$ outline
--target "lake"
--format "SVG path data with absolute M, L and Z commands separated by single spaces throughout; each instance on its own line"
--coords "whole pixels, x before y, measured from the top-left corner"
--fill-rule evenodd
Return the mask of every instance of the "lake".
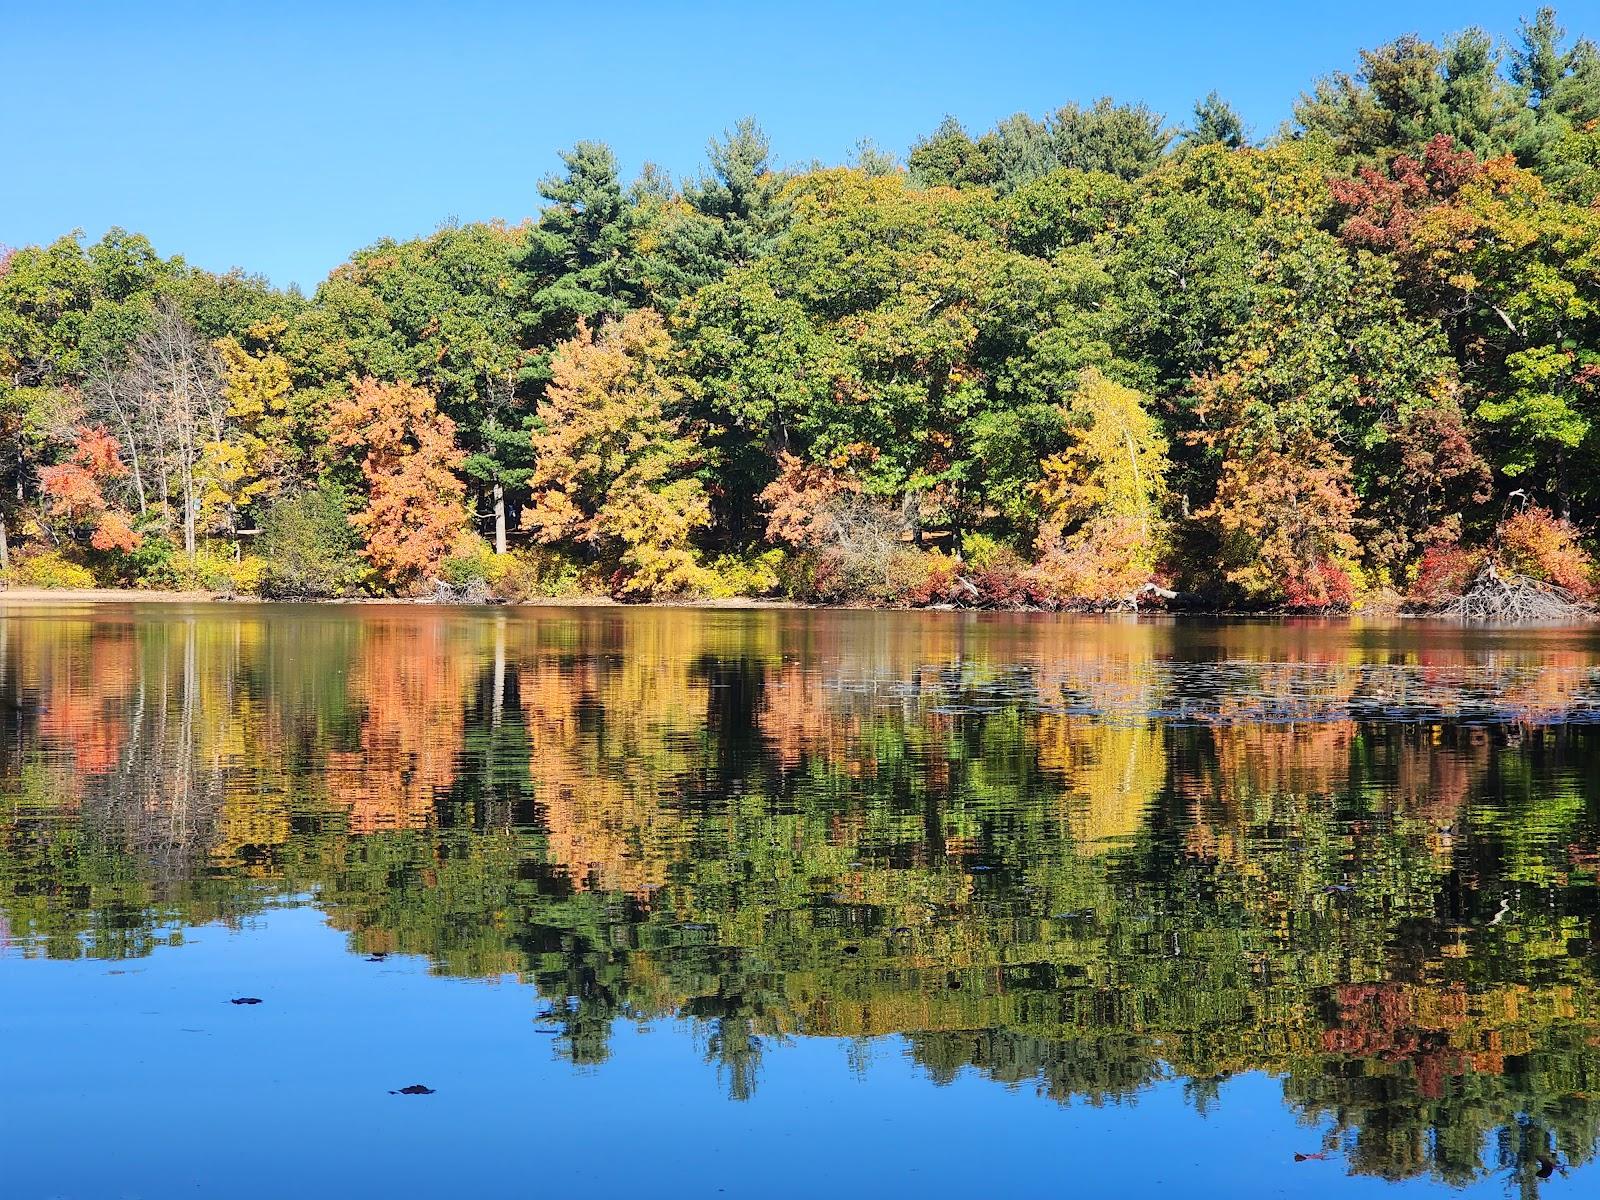
M 262 605 L 42 607 L 0 604 L 0 1192 L 9 1198 L 377 1196 L 1356 1196 L 1595 1194 L 1600 1182 L 1600 635 L 1590 629 L 1487 631 L 1418 622 L 1140 620 L 942 613 Z

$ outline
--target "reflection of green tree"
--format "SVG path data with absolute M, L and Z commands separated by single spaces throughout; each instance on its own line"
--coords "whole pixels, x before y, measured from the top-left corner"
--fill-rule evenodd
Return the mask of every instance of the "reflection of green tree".
M 823 693 L 823 726 L 850 736 L 825 743 L 796 738 L 781 756 L 761 718 L 784 662 L 765 638 L 729 634 L 670 679 L 556 626 L 519 641 L 504 631 L 460 634 L 472 662 L 453 783 L 437 791 L 426 825 L 357 835 L 321 769 L 326 753 L 355 747 L 359 705 L 335 684 L 359 648 L 338 623 L 241 645 L 185 642 L 179 629 L 143 634 L 118 713 L 129 737 L 110 769 L 81 771 L 26 729 L 0 753 L 0 913 L 41 954 L 135 956 L 197 921 L 240 918 L 281 892 L 310 893 L 357 949 L 425 955 L 442 974 L 523 977 L 543 997 L 539 1019 L 574 1063 L 603 1062 L 615 1022 L 678 1015 L 693 1020 L 730 1095 L 748 1097 L 758 1085 L 764 1047 L 783 1037 L 906 1035 L 911 1054 L 941 1083 L 966 1069 L 1058 1098 L 1117 1102 L 1174 1073 L 1203 1108 L 1232 1073 L 1270 1070 L 1307 1120 L 1326 1121 L 1356 1170 L 1397 1178 L 1425 1172 L 1460 1182 L 1481 1171 L 1484 1140 L 1531 1185 L 1540 1153 L 1587 1159 L 1600 1139 L 1600 976 L 1578 948 L 1600 920 L 1595 883 L 1567 850 L 1596 836 L 1599 734 L 1575 727 L 1506 735 L 1372 725 L 1300 733 L 1043 717 L 997 672 L 929 670 L 890 697 L 858 686 Z M 625 782 L 616 854 L 664 856 L 632 891 L 600 886 L 554 854 L 547 795 L 555 750 L 570 781 Z M 529 689 L 537 666 L 546 689 L 570 679 L 572 722 L 553 726 Z M 184 778 L 189 843 L 174 847 L 163 787 Z M 279 805 L 282 829 L 240 833 L 239 797 L 249 817 Z M 44 685 L 9 676 L 2 685 L 40 710 Z

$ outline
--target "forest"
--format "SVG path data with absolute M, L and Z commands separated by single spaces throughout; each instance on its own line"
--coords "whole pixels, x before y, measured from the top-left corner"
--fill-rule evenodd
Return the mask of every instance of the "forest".
M 448 223 L 429 236 L 359 249 L 308 296 L 243 272 L 205 272 L 121 229 L 0 252 L 0 578 L 13 587 L 195 589 L 288 598 L 382 595 L 513 601 L 594 594 L 633 600 L 781 596 L 817 603 L 1103 608 L 1162 593 L 1220 607 L 1317 611 L 1448 604 L 1488 562 L 1586 600 L 1597 588 L 1592 545 L 1600 504 L 1600 49 L 1542 8 L 1504 43 L 1472 28 L 1439 43 L 1405 35 L 1310 85 L 1281 128 L 1259 137 L 1213 92 L 1182 121 L 1108 98 L 971 132 L 949 117 L 898 157 L 864 141 L 846 166 L 780 165 L 759 125 L 747 118 L 711 141 L 703 171 L 682 181 L 649 164 L 629 183 L 606 144 L 580 141 L 538 185 L 539 214 L 518 223 Z

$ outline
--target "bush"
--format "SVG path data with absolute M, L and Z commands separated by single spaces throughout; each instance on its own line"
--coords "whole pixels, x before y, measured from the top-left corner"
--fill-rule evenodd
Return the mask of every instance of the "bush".
M 969 603 L 974 599 L 972 590 L 959 582 L 963 565 L 953 557 L 937 551 L 923 551 L 907 548 L 895 552 L 890 558 L 887 583 L 877 596 L 885 601 L 917 607 L 948 604 Z
M 242 555 L 236 558 L 226 550 L 219 551 L 208 547 L 199 547 L 193 563 L 184 564 L 180 575 L 182 590 L 196 589 L 229 594 L 254 594 L 258 592 L 269 568 L 266 560 L 255 554 Z
M 651 545 L 636 545 L 628 548 L 610 582 L 611 594 L 618 599 L 643 600 L 662 598 L 693 598 L 710 593 L 713 577 L 692 550 L 682 547 Z
M 84 565 L 67 559 L 55 551 L 43 551 L 18 560 L 10 573 L 13 585 L 47 589 L 91 589 L 97 586 L 93 573 Z
M 481 602 L 488 599 L 494 592 L 492 581 L 496 573 L 495 553 L 484 539 L 474 534 L 467 533 L 459 537 L 451 555 L 440 564 L 439 579 L 456 598 L 468 601 Z
M 785 553 L 780 549 L 773 549 L 757 554 L 719 556 L 710 565 L 711 580 L 708 593 L 712 598 L 723 599 L 770 596 L 780 589 L 784 571 Z
M 492 594 L 503 601 L 517 603 L 535 599 L 571 598 L 583 594 L 581 565 L 570 557 L 553 549 L 539 548 L 519 548 L 491 558 L 488 582 Z
M 969 577 L 979 593 L 978 602 L 985 607 L 1001 609 L 1024 609 L 1044 606 L 1049 598 L 1033 577 L 1031 566 L 1015 550 L 996 542 L 980 564 L 968 558 L 973 568 Z
M 1440 607 L 1454 600 L 1463 593 L 1485 559 L 1485 551 L 1464 548 L 1454 541 L 1434 543 L 1425 550 L 1418 565 L 1416 577 L 1408 593 L 1408 601 L 1426 608 Z
M 995 537 L 981 533 L 966 533 L 962 539 L 962 557 L 972 571 L 981 571 L 996 563 L 1015 561 L 1018 557 L 1014 549 L 1005 542 Z
M 276 501 L 262 519 L 258 546 L 266 567 L 259 585 L 263 595 L 284 598 L 323 598 L 345 595 L 359 587 L 367 573 L 360 557 L 360 539 L 349 521 L 349 503 L 342 490 L 327 485 Z
M 1041 556 L 1031 575 L 1040 596 L 1064 607 L 1100 608 L 1122 604 L 1153 577 L 1153 558 L 1151 538 L 1145 522 L 1132 518 L 1098 517 L 1067 537 L 1040 535 Z
M 1350 570 L 1344 565 L 1327 556 L 1317 560 L 1304 569 L 1291 573 L 1284 583 L 1285 606 L 1291 610 L 1320 612 L 1349 609 L 1355 597 L 1356 586 Z
M 161 533 L 146 532 L 138 546 L 124 556 L 121 564 L 123 576 L 135 586 L 171 590 L 180 590 L 180 551 L 168 537 Z

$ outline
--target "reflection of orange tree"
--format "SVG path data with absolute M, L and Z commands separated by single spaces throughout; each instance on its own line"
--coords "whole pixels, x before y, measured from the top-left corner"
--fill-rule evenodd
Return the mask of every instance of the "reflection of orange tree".
M 675 627 L 658 623 L 637 628 L 618 657 L 567 662 L 544 659 L 521 666 L 520 686 L 529 746 L 529 774 L 548 834 L 550 858 L 563 867 L 574 885 L 646 896 L 665 882 L 667 867 L 687 839 L 681 814 L 668 803 L 693 767 L 707 705 L 707 687 L 689 675 L 690 660 L 671 644 Z
M 362 711 L 357 749 L 329 751 L 326 766 L 330 801 L 349 810 L 351 830 L 362 833 L 383 829 L 419 827 L 428 822 L 438 795 L 452 786 L 463 741 L 465 695 L 479 668 L 463 626 L 441 612 L 393 618 L 378 617 L 365 622 L 360 649 L 347 681 L 351 699 Z
M 110 771 L 118 762 L 127 737 L 128 723 L 119 715 L 135 679 L 137 641 L 131 620 L 111 622 L 75 622 L 55 624 L 48 638 L 32 638 L 22 644 L 25 655 L 20 674 L 22 686 L 36 692 L 39 709 L 38 735 L 47 743 L 70 752 L 77 773 L 96 776 Z
M 841 760 L 859 740 L 861 724 L 859 714 L 838 710 L 822 677 L 792 661 L 776 669 L 770 676 L 765 689 L 759 717 L 761 731 L 780 765 L 788 770 L 798 767 L 807 756 L 820 756 L 832 761 Z

